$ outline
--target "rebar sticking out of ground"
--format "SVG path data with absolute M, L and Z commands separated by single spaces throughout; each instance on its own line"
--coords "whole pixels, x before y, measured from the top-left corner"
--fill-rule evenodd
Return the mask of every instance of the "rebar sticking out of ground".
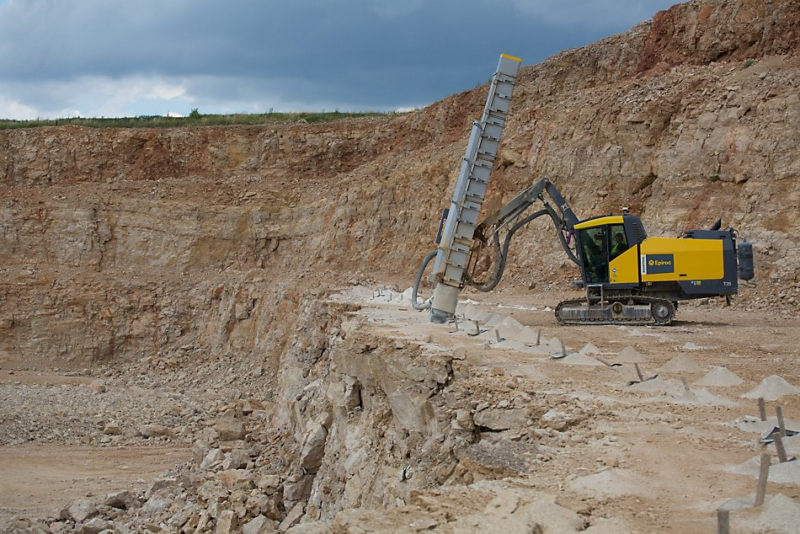
M 686 392 L 690 392 L 690 388 L 685 378 L 686 377 L 680 377 L 681 381 Z
M 717 534 L 730 534 L 730 510 L 718 509 L 717 512 Z
M 770 459 L 770 455 L 764 452 L 761 457 L 760 469 L 758 483 L 754 506 L 759 507 L 763 505 L 765 499 L 767 483 L 769 475 Z
M 640 382 L 643 382 L 644 380 L 643 374 L 642 373 L 639 367 L 638 363 L 634 363 L 634 366 Z
M 776 414 L 780 431 L 781 437 L 786 437 L 786 433 L 785 422 L 783 415 L 782 406 L 776 406 Z
M 780 463 L 784 463 L 787 462 L 787 456 L 783 442 L 783 439 L 779 432 L 773 435 L 774 442 L 778 457 Z

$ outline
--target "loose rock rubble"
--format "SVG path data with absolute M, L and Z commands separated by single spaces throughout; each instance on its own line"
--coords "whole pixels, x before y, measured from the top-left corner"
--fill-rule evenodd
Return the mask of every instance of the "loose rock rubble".
M 165 477 L 153 481 L 142 495 L 116 491 L 101 501 L 82 499 L 71 504 L 49 527 L 54 533 L 72 529 L 83 533 L 113 523 L 113 528 L 134 532 L 144 528 L 196 530 L 215 528 L 217 532 L 286 530 L 302 519 L 332 521 L 341 510 L 357 507 L 388 506 L 410 501 L 414 492 L 432 487 L 473 482 L 528 472 L 533 465 L 554 459 L 563 432 L 587 424 L 593 409 L 565 397 L 538 393 L 534 383 L 518 380 L 508 386 L 495 382 L 493 374 L 447 355 L 423 353 L 418 346 L 363 334 L 357 325 L 342 329 L 340 311 L 317 301 L 309 301 L 302 315 L 309 319 L 283 356 L 278 378 L 282 392 L 267 410 L 258 400 L 244 400 L 232 393 L 226 403 L 141 391 L 142 403 L 155 413 L 168 415 L 167 424 L 149 423 L 133 426 L 127 434 L 106 434 L 110 423 L 103 418 L 93 419 L 82 436 L 86 442 L 128 443 L 132 440 L 192 440 L 193 461 Z M 96 397 L 127 393 L 110 377 L 103 393 L 94 393 L 87 385 L 69 386 L 59 395 L 84 411 L 72 415 L 78 420 L 98 407 L 123 405 L 121 401 L 98 403 Z M 311 362 L 302 347 L 321 334 L 327 339 L 325 355 Z M 115 419 L 128 422 L 127 414 L 118 412 Z M 130 402 L 133 413 L 140 406 Z M 40 394 L 37 387 L 27 393 Z

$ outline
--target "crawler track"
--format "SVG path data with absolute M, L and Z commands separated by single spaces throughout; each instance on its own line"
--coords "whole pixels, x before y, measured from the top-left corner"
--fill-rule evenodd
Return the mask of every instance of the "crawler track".
M 676 312 L 674 304 L 668 300 L 654 297 L 635 296 L 615 297 L 608 298 L 602 305 L 594 304 L 589 308 L 586 299 L 574 299 L 560 302 L 555 310 L 556 320 L 562 325 L 669 325 L 673 320 Z M 649 306 L 649 316 L 643 317 L 641 313 L 644 306 Z M 568 318 L 566 312 L 571 312 Z

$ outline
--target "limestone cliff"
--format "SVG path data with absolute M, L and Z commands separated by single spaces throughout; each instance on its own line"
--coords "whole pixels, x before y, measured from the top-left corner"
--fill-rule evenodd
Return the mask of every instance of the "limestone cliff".
M 447 204 L 472 120 L 480 114 L 487 89 L 479 87 L 408 114 L 327 124 L 173 129 L 105 130 L 69 127 L 0 131 L 0 361 L 18 366 L 37 361 L 81 365 L 117 356 L 137 357 L 161 351 L 201 350 L 216 354 L 264 350 L 259 326 L 290 287 L 344 282 L 354 276 L 393 277 L 410 283 L 418 261 L 429 250 L 441 208 Z M 775 303 L 796 314 L 800 266 L 798 259 L 800 146 L 800 5 L 790 0 L 714 0 L 677 5 L 627 32 L 523 69 L 485 209 L 490 210 L 542 176 L 552 178 L 582 218 L 630 207 L 643 218 L 651 235 L 674 235 L 686 229 L 711 225 L 718 217 L 755 243 L 758 287 L 744 290 L 748 305 L 762 308 Z M 577 275 L 544 224 L 520 232 L 504 284 L 510 287 L 543 281 L 560 283 Z

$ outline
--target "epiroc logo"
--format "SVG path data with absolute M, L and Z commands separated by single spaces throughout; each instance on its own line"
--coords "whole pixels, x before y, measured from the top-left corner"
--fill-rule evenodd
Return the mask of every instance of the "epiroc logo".
M 650 255 L 643 256 L 643 263 L 647 266 L 643 270 L 643 274 L 655 274 L 674 273 L 674 256 L 671 254 L 652 254 Z

